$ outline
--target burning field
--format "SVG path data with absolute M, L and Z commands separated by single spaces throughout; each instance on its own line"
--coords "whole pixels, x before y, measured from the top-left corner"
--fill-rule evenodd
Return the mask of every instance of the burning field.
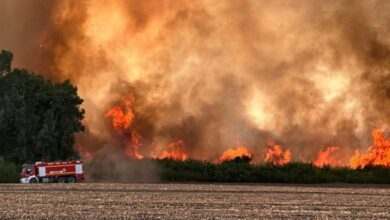
M 341 0 L 317 1 L 304 0 L 290 1 L 242 0 L 238 1 L 188 0 L 112 0 L 46 1 L 0 0 L 0 48 L 14 52 L 13 66 L 26 68 L 55 83 L 69 79 L 68 83 L 77 87 L 73 95 L 84 99 L 79 119 L 86 130 L 73 136 L 74 128 L 67 136 L 66 146 L 77 151 L 85 163 L 86 183 L 65 184 L 0 185 L 0 219 L 131 218 L 262 218 L 390 218 L 390 193 L 388 186 L 334 185 L 228 185 L 223 182 L 300 183 L 390 183 L 390 0 L 357 1 Z M 25 141 L 24 133 L 20 132 L 21 149 L 29 149 L 31 142 L 44 154 L 56 148 L 44 138 L 54 134 L 57 128 L 64 130 L 50 111 L 39 111 L 41 117 L 35 117 L 38 125 L 44 117 L 51 122 L 39 133 L 43 141 L 35 141 L 35 135 Z M 15 99 L 25 103 L 23 86 L 15 88 Z M 33 106 L 39 109 L 54 105 L 48 97 L 45 102 Z M 165 182 L 200 182 L 204 184 L 169 184 Z M 62 108 L 64 99 L 57 98 L 58 109 Z M 22 113 L 31 112 L 15 105 Z M 48 151 L 39 147 L 46 142 Z M 10 116 L 9 125 L 13 125 L 15 120 Z M 36 96 L 46 98 L 39 90 Z
M 0 218 L 5 219 L 21 218 L 26 219 L 68 219 L 72 218 L 95 219 L 129 218 L 142 219 L 158 218 L 167 219 L 208 219 L 219 218 L 226 219 L 269 218 L 317 218 L 321 219 L 332 218 L 345 218 L 349 219 L 362 218 L 369 219 L 390 218 L 390 190 L 386 188 L 372 188 L 356 186 L 352 187 L 332 185 L 328 186 L 260 185 L 220 185 L 176 184 L 78 184 L 68 185 L 58 184 L 42 185 L 0 185 Z
M 319 168 L 328 165 L 361 168 L 371 165 L 390 167 L 390 15 L 390 1 L 382 0 L 353 2 L 349 1 L 226 1 L 156 0 L 144 1 L 112 0 L 92 1 L 37 1 L 6 0 L 1 2 L 0 25 L 3 32 L 0 38 L 0 48 L 9 49 L 15 52 L 15 65 L 29 68 L 55 82 L 70 79 L 78 88 L 78 92 L 83 99 L 86 116 L 83 121 L 86 131 L 77 135 L 75 148 L 85 160 L 93 160 L 92 164 L 105 163 L 116 169 L 122 169 L 128 158 L 137 160 L 148 159 L 199 160 L 219 163 L 239 157 L 249 157 L 254 164 L 269 163 L 278 166 L 294 161 L 310 162 Z

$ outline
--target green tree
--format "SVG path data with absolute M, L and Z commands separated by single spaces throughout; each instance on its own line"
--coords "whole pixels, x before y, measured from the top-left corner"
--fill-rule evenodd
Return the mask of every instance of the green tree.
M 0 155 L 9 160 L 17 163 L 30 162 L 41 160 L 54 160 L 65 159 L 76 156 L 73 149 L 74 141 L 74 133 L 85 130 L 81 122 L 84 116 L 84 111 L 80 106 L 83 101 L 77 94 L 77 88 L 72 85 L 68 80 L 61 83 L 54 84 L 35 74 L 24 69 L 11 69 L 12 53 L 3 50 L 0 55 L 0 71 L 3 70 L 3 73 L 0 77 Z
M 8 51 L 2 50 L 0 54 L 0 76 L 4 75 L 9 72 L 11 71 L 11 62 L 13 58 L 13 54 L 12 53 Z

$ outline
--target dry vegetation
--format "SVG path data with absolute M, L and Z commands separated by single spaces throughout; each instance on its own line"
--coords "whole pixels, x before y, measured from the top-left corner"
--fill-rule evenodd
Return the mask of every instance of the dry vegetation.
M 329 217 L 344 218 L 390 218 L 390 190 L 387 186 L 327 185 L 306 186 L 286 185 L 218 185 L 196 184 L 76 184 L 72 185 L 52 184 L 23 185 L 18 184 L 2 184 L 0 188 L 0 219 L 15 218 L 60 219 L 69 218 L 76 219 L 115 218 L 191 218 L 195 219 L 202 218 L 255 218 L 262 217 L 325 218 Z

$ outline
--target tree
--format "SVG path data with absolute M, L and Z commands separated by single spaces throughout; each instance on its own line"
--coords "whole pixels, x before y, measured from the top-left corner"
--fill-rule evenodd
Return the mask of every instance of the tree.
M 80 106 L 83 101 L 77 94 L 77 88 L 72 85 L 68 80 L 61 83 L 54 84 L 44 78 L 24 69 L 11 69 L 12 53 L 3 50 L 0 55 L 0 71 L 3 70 L 3 74 L 0 77 L 0 155 L 9 160 L 17 163 L 30 162 L 41 160 L 54 160 L 65 159 L 76 156 L 76 154 L 73 149 L 74 141 L 74 133 L 83 131 L 85 127 L 80 123 L 84 116 L 84 111 Z
M 2 76 L 11 71 L 11 62 L 13 58 L 13 54 L 12 53 L 8 51 L 2 50 L 0 54 L 0 76 Z

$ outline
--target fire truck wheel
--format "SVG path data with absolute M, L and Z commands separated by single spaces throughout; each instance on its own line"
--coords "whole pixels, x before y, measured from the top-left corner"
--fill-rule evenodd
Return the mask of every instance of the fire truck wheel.
M 66 182 L 66 178 L 64 177 L 59 177 L 58 179 L 58 183 L 65 183 Z
M 74 176 L 70 176 L 67 178 L 67 182 L 70 183 L 76 183 L 76 178 Z
M 38 180 L 35 178 L 31 178 L 29 181 L 29 183 L 38 183 Z

